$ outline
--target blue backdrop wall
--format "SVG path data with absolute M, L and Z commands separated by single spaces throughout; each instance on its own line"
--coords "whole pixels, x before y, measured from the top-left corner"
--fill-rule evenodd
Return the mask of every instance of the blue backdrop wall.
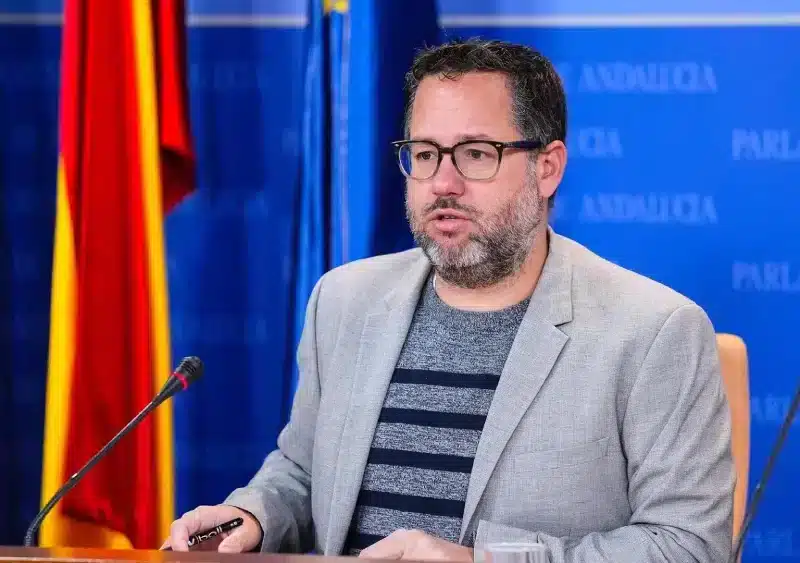
M 631 0 L 606 2 L 600 15 L 587 0 L 530 3 L 521 0 L 439 0 L 440 20 L 445 36 L 483 36 L 531 43 L 556 62 L 566 84 L 570 112 L 568 173 L 557 197 L 555 227 L 610 259 L 673 286 L 705 306 L 718 330 L 742 335 L 749 347 L 751 364 L 752 448 L 751 489 L 762 469 L 800 374 L 793 361 L 800 315 L 800 193 L 800 113 L 796 105 L 800 73 L 800 14 L 792 0 L 776 0 L 747 17 L 752 3 L 712 0 L 650 1 L 646 9 Z M 190 81 L 193 125 L 198 156 L 198 191 L 168 218 L 167 228 L 174 356 L 197 354 L 205 359 L 209 376 L 191 393 L 176 400 L 176 456 L 179 511 L 220 500 L 254 472 L 284 423 L 291 391 L 292 316 L 296 306 L 294 238 L 303 221 L 296 211 L 302 154 L 307 15 L 306 0 L 190 0 Z M 60 1 L 56 0 L 0 0 L 0 428 L 0 544 L 18 544 L 38 506 L 48 325 L 56 153 Z M 747 561 L 800 560 L 800 487 L 800 437 L 793 435 L 783 453 L 745 551 Z M 388 219 L 381 244 L 369 244 L 363 221 L 337 259 L 346 260 L 409 243 L 403 222 Z M 341 221 L 385 213 L 396 218 L 401 200 L 395 195 L 350 209 Z M 364 187 L 351 138 L 347 189 L 399 186 L 399 176 Z M 369 119 L 351 115 L 349 135 L 368 144 L 381 136 L 364 132 Z M 376 73 L 376 61 L 353 52 L 353 69 Z M 354 16 L 343 28 L 354 36 L 370 31 Z M 372 90 L 363 88 L 351 94 L 368 100 Z M 351 1 L 352 12 L 371 3 Z

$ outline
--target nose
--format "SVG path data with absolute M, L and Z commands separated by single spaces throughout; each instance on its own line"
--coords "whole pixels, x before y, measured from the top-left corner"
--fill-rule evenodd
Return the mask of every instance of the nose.
M 453 162 L 449 155 L 445 155 L 436 174 L 432 179 L 432 189 L 434 194 L 438 196 L 457 196 L 463 194 L 465 186 L 464 179 L 455 167 Z

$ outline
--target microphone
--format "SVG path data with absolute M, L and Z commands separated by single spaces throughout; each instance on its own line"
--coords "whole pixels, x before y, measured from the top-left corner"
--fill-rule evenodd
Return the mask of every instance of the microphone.
M 29 548 L 33 545 L 36 534 L 44 519 L 53 508 L 70 490 L 74 488 L 90 469 L 112 449 L 118 441 L 133 429 L 157 407 L 180 391 L 185 390 L 203 375 L 203 364 L 201 360 L 193 355 L 183 359 L 179 365 L 170 376 L 161 389 L 145 408 L 141 411 L 78 471 L 55 493 L 30 524 L 24 540 L 24 546 Z
M 761 477 L 755 488 L 750 504 L 746 509 L 742 527 L 734 549 L 730 558 L 729 563 L 738 563 L 738 559 L 743 548 L 745 537 L 754 519 L 756 510 L 763 496 L 764 490 L 773 470 L 779 454 L 782 449 L 794 419 L 800 406 L 800 386 L 798 386 L 786 416 L 780 429 L 778 437 L 773 447 Z

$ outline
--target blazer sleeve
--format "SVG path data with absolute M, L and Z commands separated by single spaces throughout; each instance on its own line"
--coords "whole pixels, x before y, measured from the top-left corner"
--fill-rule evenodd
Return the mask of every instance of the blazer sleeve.
M 476 561 L 480 561 L 481 548 L 490 542 L 527 540 L 548 545 L 551 563 L 607 562 L 612 563 L 656 563 L 676 561 L 706 563 L 728 562 L 732 548 L 732 520 L 735 474 L 731 452 L 731 426 L 727 400 L 720 370 L 714 330 L 703 310 L 693 304 L 680 307 L 669 316 L 650 347 L 629 395 L 622 428 L 622 438 L 628 462 L 628 494 L 632 510 L 629 524 L 621 528 L 593 533 L 581 538 L 555 537 L 534 531 L 519 530 L 484 521 L 479 523 L 475 539 Z
M 301 553 L 311 551 L 314 545 L 311 506 L 311 471 L 313 443 L 320 397 L 320 385 L 317 359 L 316 326 L 317 309 L 324 275 L 316 284 L 309 299 L 303 328 L 297 354 L 299 373 L 299 380 L 293 403 L 289 421 L 278 437 L 277 448 L 267 456 L 260 468 L 247 485 L 232 492 L 223 503 L 240 508 L 252 514 L 261 525 L 263 536 L 260 548 L 261 552 L 290 552 Z

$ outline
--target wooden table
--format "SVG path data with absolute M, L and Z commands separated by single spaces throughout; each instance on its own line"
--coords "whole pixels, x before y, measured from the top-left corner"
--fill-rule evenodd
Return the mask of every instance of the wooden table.
M 4 547 L 0 546 L 0 561 L 11 561 L 88 562 L 119 561 L 138 562 L 189 562 L 252 563 L 258 562 L 265 563 L 337 563 L 352 562 L 353 558 L 302 555 L 286 555 L 251 553 L 241 554 L 224 554 L 212 551 L 175 552 L 152 550 L 115 550 L 88 548 L 42 548 Z

